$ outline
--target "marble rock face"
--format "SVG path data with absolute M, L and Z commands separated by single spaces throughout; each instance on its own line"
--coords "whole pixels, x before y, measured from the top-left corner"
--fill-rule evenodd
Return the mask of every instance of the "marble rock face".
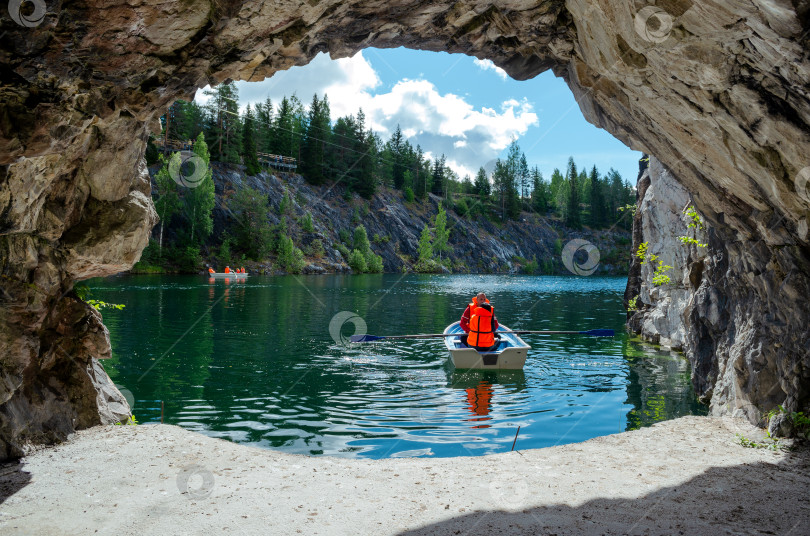
M 93 361 L 109 352 L 97 338 L 92 345 L 82 330 L 93 329 L 95 314 L 87 308 L 79 319 L 71 288 L 76 280 L 123 271 L 137 261 L 156 218 L 144 172 L 143 155 L 149 131 L 157 129 L 156 119 L 175 98 L 189 98 L 195 89 L 227 80 L 260 80 L 290 66 L 305 64 L 322 50 L 341 58 L 367 47 L 406 47 L 466 54 L 491 59 L 518 80 L 530 78 L 549 68 L 568 83 L 587 119 L 634 148 L 654 155 L 689 193 L 708 224 L 710 247 L 685 314 L 683 347 L 695 365 L 696 386 L 718 411 L 745 410 L 751 416 L 780 402 L 791 411 L 810 404 L 810 303 L 810 238 L 810 118 L 808 40 L 810 17 L 806 3 L 789 0 L 762 2 L 707 0 L 533 0 L 427 2 L 365 0 L 133 2 L 36 0 L 45 8 L 0 19 L 2 82 L 0 86 L 0 268 L 2 275 L 0 342 L 0 455 L 18 455 L 27 444 L 58 440 L 74 429 L 101 421 L 107 397 L 96 396 L 105 380 Z M 63 356 L 59 349 L 67 344 L 75 353 Z

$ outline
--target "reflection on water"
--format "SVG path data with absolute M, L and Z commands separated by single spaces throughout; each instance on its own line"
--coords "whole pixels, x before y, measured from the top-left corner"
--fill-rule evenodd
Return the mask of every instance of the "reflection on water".
M 244 282 L 189 276 L 131 276 L 91 281 L 94 298 L 127 305 L 123 311 L 104 312 L 113 345 L 113 358 L 104 364 L 116 383 L 132 391 L 136 399 L 134 411 L 140 422 L 160 420 L 160 400 L 165 402 L 167 422 L 223 439 L 297 453 L 371 457 L 477 455 L 509 450 L 517 427 L 522 426 L 517 448 L 526 449 L 574 442 L 638 427 L 682 415 L 703 412 L 692 391 L 685 359 L 643 347 L 623 336 L 622 278 L 386 275 L 370 276 L 251 277 Z M 330 321 L 341 311 L 352 311 L 364 320 L 371 334 L 436 333 L 459 317 L 471 295 L 486 290 L 502 323 L 516 329 L 571 329 L 614 328 L 619 335 L 614 339 L 535 335 L 524 338 L 532 347 L 524 371 L 457 371 L 450 365 L 444 345 L 438 340 L 404 340 L 346 346 L 329 334 Z M 353 334 L 354 324 L 346 323 L 344 337 Z

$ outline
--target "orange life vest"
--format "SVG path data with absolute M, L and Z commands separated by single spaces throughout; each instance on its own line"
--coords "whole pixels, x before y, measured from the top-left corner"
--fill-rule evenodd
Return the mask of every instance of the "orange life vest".
M 492 327 L 493 325 L 492 320 L 494 316 L 494 308 L 488 310 L 476 305 L 471 308 L 470 330 L 467 341 L 467 345 L 482 348 L 488 348 L 494 345 L 495 338 Z
M 226 266 L 225 271 L 224 269 L 224 273 L 230 273 L 230 268 Z
M 216 272 L 213 270 L 214 269 L 209 267 L 209 273 L 213 274 L 214 273 Z

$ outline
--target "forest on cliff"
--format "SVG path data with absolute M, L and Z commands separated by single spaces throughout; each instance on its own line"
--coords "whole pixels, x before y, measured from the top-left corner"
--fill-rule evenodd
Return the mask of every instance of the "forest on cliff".
M 260 263 L 263 271 L 300 272 L 313 265 L 332 272 L 349 265 L 354 272 L 410 269 L 418 271 L 515 271 L 511 257 L 502 252 L 493 251 L 494 265 L 478 262 L 473 266 L 453 262 L 459 258 L 448 227 L 498 227 L 506 232 L 506 241 L 515 242 L 515 236 L 508 236 L 516 223 L 559 228 L 549 255 L 559 254 L 561 239 L 578 232 L 593 233 L 603 229 L 622 234 L 630 230 L 636 191 L 613 169 L 603 176 L 595 166 L 580 170 L 572 157 L 546 181 L 536 165 L 531 167 L 516 141 L 509 145 L 506 156 L 479 168 L 475 177 L 460 177 L 446 165 L 446 158 L 411 142 L 398 127 L 386 142 L 366 125 L 363 111 L 331 121 L 328 97 L 315 95 L 307 107 L 294 95 L 276 104 L 270 101 L 241 107 L 235 86 L 230 82 L 210 90 L 207 103 L 176 101 L 161 119 L 162 133 L 148 145 L 147 160 L 153 175 L 153 195 L 161 221 L 136 271 L 198 271 L 205 261 Z M 417 237 L 405 236 L 398 243 L 397 262 L 380 251 L 386 240 L 379 232 L 373 241 L 365 217 L 375 198 L 407 206 L 407 213 L 427 215 Z M 338 193 L 332 207 L 351 206 L 351 217 L 345 229 L 332 232 L 322 229 L 314 205 Z M 511 256 L 524 271 L 554 273 L 561 269 L 541 249 L 530 256 L 519 246 Z M 269 177 L 300 177 L 307 183 L 296 190 L 299 199 L 294 203 L 287 188 L 275 193 L 267 184 Z M 179 144 L 200 157 L 206 173 L 197 173 L 187 165 L 188 158 L 172 150 Z M 620 273 L 630 252 L 614 251 L 612 242 L 608 252 Z M 268 162 L 268 155 L 279 155 L 296 164 L 294 168 L 279 169 Z M 199 178 L 192 186 L 181 178 L 191 173 Z M 240 174 L 245 180 L 227 181 L 228 172 Z M 329 192 L 330 196 L 314 195 L 315 189 Z M 227 217 L 216 217 L 217 210 L 226 212 Z

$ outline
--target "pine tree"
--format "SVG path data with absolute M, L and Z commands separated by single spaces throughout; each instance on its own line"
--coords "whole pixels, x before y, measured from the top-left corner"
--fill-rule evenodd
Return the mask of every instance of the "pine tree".
M 294 116 L 294 110 L 290 99 L 284 96 L 276 111 L 276 115 L 274 119 L 271 134 L 271 153 L 284 156 L 293 156 Z
M 443 196 L 445 191 L 445 180 L 446 176 L 445 167 L 445 156 L 444 154 L 439 158 L 435 158 L 432 173 L 432 178 L 431 193 L 439 196 Z
M 354 190 L 363 197 L 367 199 L 371 198 L 376 191 L 375 168 L 378 146 L 377 144 L 378 140 L 371 131 L 365 131 L 365 117 L 361 108 L 358 112 L 354 132 L 355 143 L 353 148 L 356 153 L 356 157 L 357 161 L 353 173 L 355 177 L 354 186 Z
M 331 131 L 330 127 L 329 108 L 327 99 L 319 100 L 316 93 L 309 108 L 308 123 L 302 151 L 301 171 L 307 181 L 313 184 L 322 184 L 326 179 L 326 138 Z
M 396 189 L 404 189 L 404 179 L 405 167 L 403 150 L 404 148 L 404 138 L 399 123 L 395 130 L 387 145 L 390 150 L 393 160 L 392 176 L 393 180 L 393 184 Z
M 521 153 L 521 157 L 518 166 L 517 176 L 521 200 L 528 200 L 530 193 L 530 187 L 531 183 L 530 172 L 525 154 L 526 153 Z
M 491 185 L 489 180 L 487 176 L 486 170 L 482 167 L 480 167 L 476 176 L 474 184 L 474 193 L 481 197 L 481 202 L 488 198 L 491 193 Z
M 253 112 L 249 103 L 246 108 L 243 120 L 243 129 L 242 133 L 243 149 L 243 157 L 246 168 L 246 174 L 249 176 L 254 176 L 261 172 L 261 168 L 259 164 L 257 154 L 256 137 L 255 122 Z
M 265 153 L 271 153 L 272 126 L 273 120 L 273 107 L 271 99 L 267 98 L 264 103 L 258 103 L 256 106 L 256 124 L 257 138 L 256 143 L 258 152 Z
M 594 165 L 590 173 L 589 179 L 590 183 L 590 197 L 589 201 L 590 209 L 590 225 L 595 228 L 600 228 L 604 226 L 606 222 L 605 205 L 604 195 L 602 190 L 603 186 L 596 166 Z
M 532 183 L 531 202 L 532 210 L 542 215 L 546 214 L 548 210 L 549 198 L 548 186 L 543 179 L 542 175 L 536 166 L 532 171 Z
M 234 83 L 222 84 L 205 93 L 211 97 L 207 105 L 208 113 L 207 143 L 210 148 L 212 157 L 216 160 L 223 162 L 238 164 L 240 160 L 242 131 L 238 111 L 238 91 Z
M 568 163 L 567 179 L 568 183 L 568 191 L 566 208 L 565 222 L 568 227 L 575 229 L 581 228 L 579 198 L 578 175 L 575 163 L 571 156 Z

